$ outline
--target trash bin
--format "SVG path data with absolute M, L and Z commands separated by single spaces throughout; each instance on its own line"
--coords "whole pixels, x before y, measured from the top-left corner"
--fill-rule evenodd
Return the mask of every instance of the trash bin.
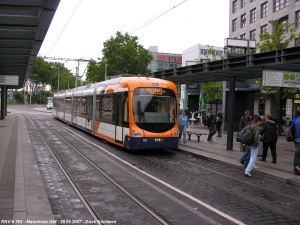
M 263 142 L 259 140 L 258 152 L 258 156 L 262 156 L 263 152 Z

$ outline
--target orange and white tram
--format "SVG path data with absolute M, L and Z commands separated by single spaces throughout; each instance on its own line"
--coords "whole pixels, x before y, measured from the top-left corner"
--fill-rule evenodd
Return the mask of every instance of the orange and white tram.
M 96 136 L 114 144 L 121 146 L 131 150 L 154 149 L 161 149 L 165 148 L 178 149 L 178 108 L 177 99 L 178 97 L 177 88 L 174 83 L 165 80 L 154 78 L 135 76 L 137 77 L 120 77 L 97 83 L 89 84 L 85 86 L 58 92 L 54 96 L 53 116 L 58 119 L 84 130 Z

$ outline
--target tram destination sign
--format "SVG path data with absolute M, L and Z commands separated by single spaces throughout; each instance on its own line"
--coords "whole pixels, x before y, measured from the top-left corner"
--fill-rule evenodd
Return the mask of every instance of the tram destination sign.
M 0 78 L 0 85 L 18 85 L 19 81 L 19 76 L 15 76 L 1 75 Z
M 268 70 L 264 70 L 263 73 L 263 79 L 262 77 L 263 86 L 285 87 L 293 87 L 300 88 L 300 72 L 282 71 L 276 71 Z

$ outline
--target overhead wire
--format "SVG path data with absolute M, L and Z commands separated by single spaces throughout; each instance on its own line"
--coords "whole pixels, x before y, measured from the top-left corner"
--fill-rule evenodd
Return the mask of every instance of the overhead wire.
M 144 23 L 140 25 L 133 29 L 131 30 L 133 31 L 129 32 L 130 35 L 144 27 L 160 17 L 164 15 L 177 7 L 182 4 L 186 2 L 187 1 L 189 0 L 184 0 L 182 1 L 176 5 L 169 9 L 163 12 L 156 16 Z M 92 58 L 100 53 L 101 53 L 101 51 L 91 57 Z
M 129 32 L 130 35 L 134 33 L 147 25 L 159 18 L 169 12 L 177 7 L 182 4 L 186 2 L 188 0 L 183 0 L 185 1 L 182 1 L 176 5 L 169 9 L 154 17 L 148 21 L 142 24 L 135 28 L 134 28 L 132 32 Z
M 71 15 L 67 21 L 63 28 L 60 32 L 58 36 L 51 46 L 50 47 L 48 51 L 46 52 L 45 56 L 46 56 L 50 55 L 53 49 L 57 43 L 62 34 L 70 21 L 76 11 L 82 0 L 79 0 L 78 4 L 77 5 L 74 9 Z

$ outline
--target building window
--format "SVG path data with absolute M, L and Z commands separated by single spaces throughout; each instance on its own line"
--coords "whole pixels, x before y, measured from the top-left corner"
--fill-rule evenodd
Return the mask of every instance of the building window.
M 268 16 L 268 2 L 264 2 L 266 3 L 261 4 L 261 18 L 263 18 L 267 16 Z
M 279 24 L 284 26 L 287 25 L 288 21 L 288 16 L 286 16 L 280 19 L 279 20 Z M 287 27 L 285 33 L 288 33 L 288 29 Z
M 262 34 L 266 32 L 267 32 L 267 24 L 263 26 L 261 26 L 261 32 Z
M 284 8 L 289 5 L 289 0 L 274 0 L 274 12 L 279 11 L 279 10 Z
M 208 55 L 208 50 L 206 49 L 201 49 L 201 54 L 204 55 Z
M 300 46 L 299 40 L 300 42 L 299 38 L 296 38 L 295 41 L 295 47 L 298 46 Z
M 250 13 L 250 23 L 252 23 L 256 22 L 256 8 L 255 8 L 251 10 Z
M 237 30 L 237 19 L 233 19 L 235 20 L 232 20 L 232 32 L 238 31 Z
M 233 0 L 232 7 L 232 13 L 238 12 L 237 11 L 237 0 L 235 0 L 234 2 Z
M 256 40 L 256 30 L 252 30 L 251 32 L 250 30 L 250 40 Z
M 242 34 L 241 36 L 240 34 L 240 39 L 244 39 L 242 40 L 246 39 L 246 34 Z
M 241 28 L 246 27 L 246 14 L 243 14 L 241 17 Z
M 241 0 L 241 8 L 244 8 L 246 5 L 246 0 Z
M 300 11 L 297 11 L 296 13 L 296 17 L 295 26 L 296 28 L 300 28 Z

